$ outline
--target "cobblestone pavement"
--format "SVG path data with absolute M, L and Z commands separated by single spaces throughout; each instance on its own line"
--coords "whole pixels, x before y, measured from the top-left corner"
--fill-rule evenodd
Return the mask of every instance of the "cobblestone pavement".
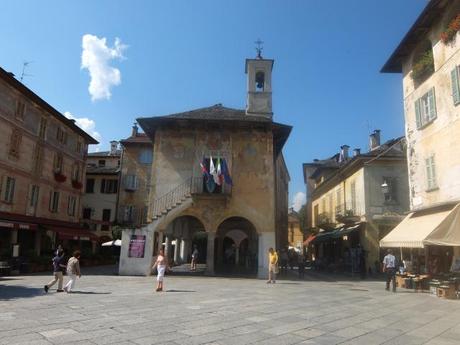
M 45 295 L 43 285 L 51 278 L 51 274 L 0 278 L 0 344 L 180 344 L 239 344 L 460 344 L 460 301 L 442 300 L 425 293 L 414 293 L 404 290 L 393 293 L 384 291 L 382 282 L 370 281 L 323 281 L 311 278 L 306 281 L 286 280 L 269 285 L 262 280 L 252 279 L 169 276 L 165 280 L 165 293 L 154 293 L 154 277 L 123 277 L 99 274 L 103 271 L 86 269 L 81 279 L 77 280 L 76 294 L 56 293 L 54 287 Z

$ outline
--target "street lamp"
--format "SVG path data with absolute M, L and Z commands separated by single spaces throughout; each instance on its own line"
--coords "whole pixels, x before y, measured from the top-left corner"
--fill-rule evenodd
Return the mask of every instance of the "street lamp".
M 385 195 L 389 193 L 389 186 L 386 181 L 385 179 L 382 185 L 381 184 L 382 193 Z

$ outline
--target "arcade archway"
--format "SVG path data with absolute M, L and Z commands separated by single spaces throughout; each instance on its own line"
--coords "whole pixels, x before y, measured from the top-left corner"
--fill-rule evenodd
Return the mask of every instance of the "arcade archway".
M 251 222 L 244 218 L 240 217 L 231 217 L 222 222 L 219 226 L 217 230 L 214 247 L 215 251 L 214 259 L 216 272 L 223 274 L 257 274 L 258 235 L 255 228 Z

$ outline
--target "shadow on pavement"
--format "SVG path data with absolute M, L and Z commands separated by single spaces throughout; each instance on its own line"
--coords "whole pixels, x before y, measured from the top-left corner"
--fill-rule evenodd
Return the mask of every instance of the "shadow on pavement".
M 71 294 L 85 294 L 89 295 L 96 294 L 94 295 L 105 294 L 111 294 L 111 292 L 101 292 L 85 291 L 72 291 Z
M 38 296 L 44 294 L 43 288 L 29 287 L 13 285 L 4 286 L 0 284 L 0 300 L 8 300 L 20 298 L 25 298 Z
M 181 292 L 185 293 L 190 292 L 197 292 L 193 290 L 176 290 L 172 289 L 170 290 L 165 290 L 165 292 Z
M 89 276 L 96 275 L 101 276 L 117 276 L 118 274 L 118 265 L 105 265 L 103 266 L 93 266 L 89 267 L 81 266 L 82 275 Z

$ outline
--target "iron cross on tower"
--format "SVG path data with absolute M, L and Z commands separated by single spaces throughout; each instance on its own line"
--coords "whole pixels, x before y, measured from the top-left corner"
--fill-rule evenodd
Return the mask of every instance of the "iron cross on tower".
M 261 55 L 263 48 L 263 46 L 262 46 L 264 42 L 260 40 L 260 37 L 258 40 L 254 42 L 257 46 L 256 48 L 257 56 L 258 59 L 262 59 L 262 55 Z

